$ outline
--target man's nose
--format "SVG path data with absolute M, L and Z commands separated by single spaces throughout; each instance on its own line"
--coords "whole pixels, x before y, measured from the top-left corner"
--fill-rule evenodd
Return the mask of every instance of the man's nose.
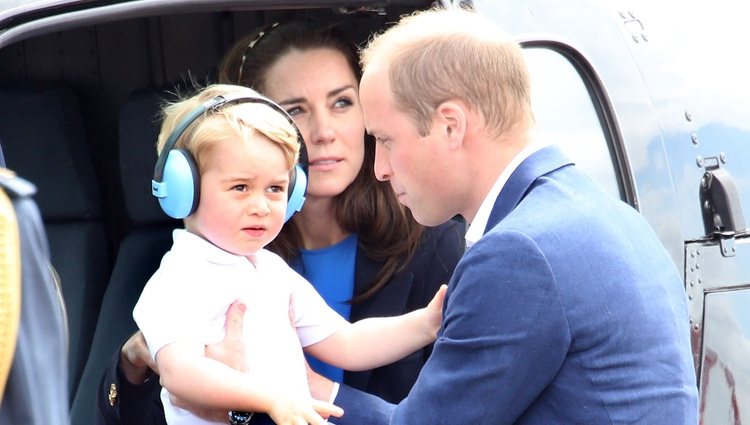
M 387 181 L 391 178 L 392 172 L 390 167 L 388 154 L 387 150 L 383 147 L 381 143 L 376 142 L 375 151 L 374 169 L 376 178 L 381 181 Z

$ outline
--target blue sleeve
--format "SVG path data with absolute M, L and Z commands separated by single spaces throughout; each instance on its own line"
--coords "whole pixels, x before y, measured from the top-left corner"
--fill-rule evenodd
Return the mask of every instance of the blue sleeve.
M 499 424 L 514 423 L 537 396 L 552 380 L 562 364 L 570 342 L 570 334 L 565 313 L 554 278 L 544 255 L 532 240 L 522 234 L 511 232 L 496 232 L 487 235 L 470 249 L 458 265 L 447 295 L 443 324 L 432 353 L 410 394 L 394 411 L 391 424 Z
M 385 425 L 389 423 L 389 419 L 395 407 L 396 406 L 385 401 L 378 397 L 352 388 L 341 384 L 334 404 L 344 409 L 344 415 L 340 418 L 330 419 L 337 425 Z
M 154 374 L 147 381 L 140 385 L 132 384 L 122 375 L 120 365 L 120 348 L 114 354 L 100 381 L 97 397 L 96 425 L 166 425 L 160 394 L 159 376 Z

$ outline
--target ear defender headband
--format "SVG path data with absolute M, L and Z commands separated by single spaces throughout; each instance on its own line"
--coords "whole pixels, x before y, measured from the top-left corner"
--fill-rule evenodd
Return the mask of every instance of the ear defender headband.
M 267 105 L 286 118 L 295 131 L 300 145 L 300 153 L 298 162 L 291 171 L 288 192 L 288 200 L 285 221 L 289 220 L 295 212 L 300 211 L 304 202 L 307 185 L 305 170 L 307 159 L 303 138 L 300 131 L 286 111 L 278 105 L 265 97 L 245 94 L 230 95 L 213 97 L 188 114 L 186 118 L 179 123 L 170 135 L 162 148 L 155 167 L 151 188 L 152 195 L 158 198 L 162 210 L 172 218 L 181 219 L 193 214 L 199 205 L 200 179 L 197 165 L 190 152 L 184 149 L 175 149 L 176 142 L 188 128 L 199 118 L 211 111 L 216 111 L 226 106 L 247 103 L 258 103 Z

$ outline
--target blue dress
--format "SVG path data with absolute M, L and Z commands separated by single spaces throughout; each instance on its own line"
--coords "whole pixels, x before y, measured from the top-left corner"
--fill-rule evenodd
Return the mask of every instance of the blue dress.
M 350 321 L 351 309 L 350 301 L 353 295 L 355 266 L 357 249 L 357 236 L 353 234 L 336 244 L 325 248 L 312 250 L 302 249 L 298 258 L 294 260 L 292 267 L 312 284 L 328 305 L 346 319 Z M 338 382 L 343 382 L 343 370 L 325 363 L 307 354 L 307 359 L 312 369 L 331 380 Z

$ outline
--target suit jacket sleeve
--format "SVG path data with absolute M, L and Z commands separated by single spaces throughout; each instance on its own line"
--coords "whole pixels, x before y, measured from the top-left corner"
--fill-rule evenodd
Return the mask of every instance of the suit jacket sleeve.
M 443 321 L 433 352 L 408 397 L 392 410 L 389 421 L 385 419 L 389 414 L 389 405 L 371 397 L 366 397 L 343 388 L 335 402 L 358 420 L 339 421 L 342 425 L 358 423 L 365 425 L 385 424 L 404 425 L 471 423 L 512 424 L 519 418 L 534 399 L 550 383 L 560 367 L 570 344 L 570 331 L 554 278 L 544 255 L 532 240 L 520 232 L 490 232 L 470 249 L 459 264 L 449 287 Z
M 431 424 L 454 423 L 459 418 L 462 423 L 513 424 L 552 380 L 560 368 L 570 345 L 570 331 L 556 282 L 545 255 L 531 239 L 523 233 L 512 231 L 495 231 L 487 234 L 469 250 L 457 267 L 446 301 L 443 324 L 433 352 L 410 395 L 396 408 L 391 424 Z
M 120 368 L 120 348 L 115 353 L 101 380 L 97 394 L 97 402 L 96 425 L 166 425 L 160 394 L 159 376 L 155 374 L 143 384 L 137 385 L 131 384 L 122 374 Z
M 337 425 L 384 425 L 389 423 L 389 419 L 396 405 L 387 402 L 378 397 L 352 388 L 341 384 L 334 403 L 344 409 L 344 415 L 340 418 L 332 418 L 331 420 Z

